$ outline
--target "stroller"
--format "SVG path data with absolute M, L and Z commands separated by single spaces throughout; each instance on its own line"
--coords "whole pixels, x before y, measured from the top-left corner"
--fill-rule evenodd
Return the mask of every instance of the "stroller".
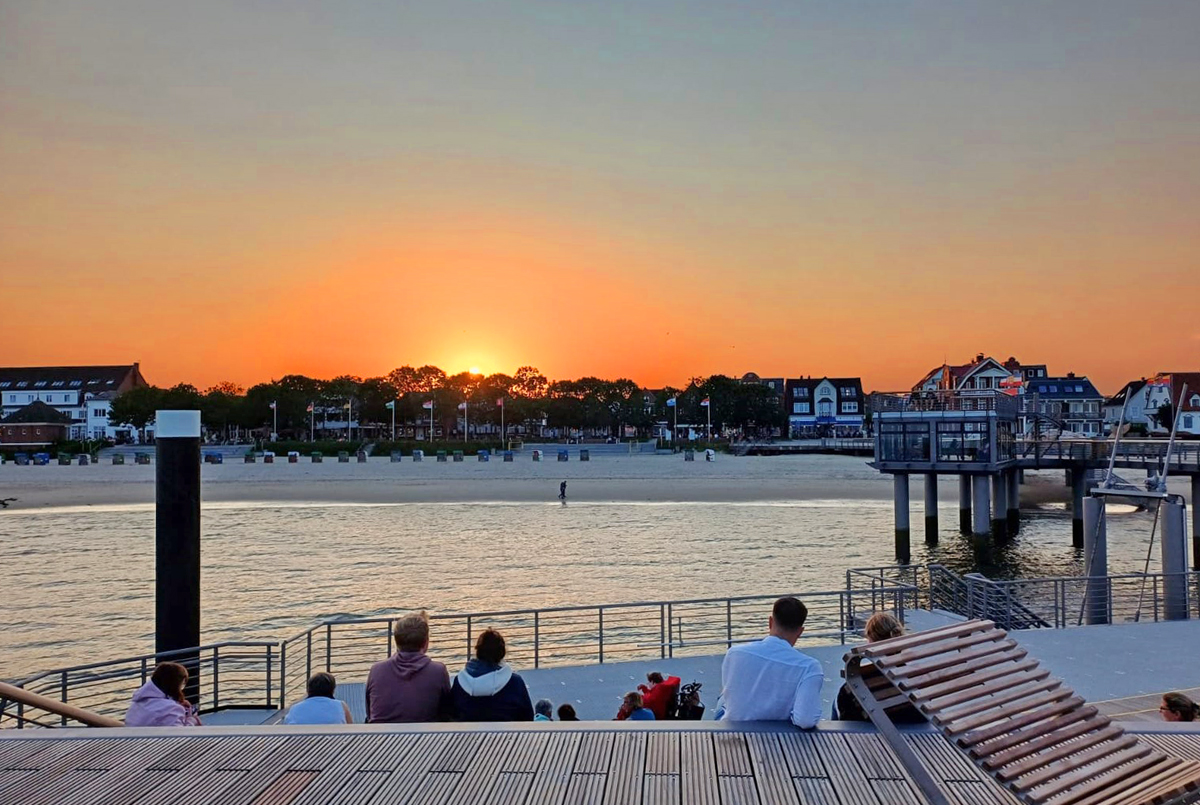
M 673 707 L 668 710 L 667 718 L 679 720 L 701 720 L 705 711 L 705 707 L 700 698 L 700 690 L 703 683 L 693 682 L 681 686 L 680 690 Z

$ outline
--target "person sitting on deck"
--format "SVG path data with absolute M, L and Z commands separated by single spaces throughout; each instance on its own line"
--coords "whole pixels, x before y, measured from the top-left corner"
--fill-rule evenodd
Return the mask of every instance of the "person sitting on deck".
M 820 719 L 823 672 L 818 661 L 796 650 L 794 646 L 804 630 L 808 609 L 794 596 L 777 599 L 768 621 L 769 635 L 761 641 L 737 645 L 728 650 L 722 664 L 722 703 L 715 718 L 736 721 L 789 721 L 802 728 L 814 728 Z
M 569 703 L 565 703 L 560 705 L 557 710 L 558 720 L 562 722 L 571 721 L 580 721 L 573 706 Z
M 618 711 L 615 720 L 656 720 L 655 715 L 652 711 L 645 707 L 642 695 L 636 691 L 631 691 L 625 695 L 621 706 Z
M 650 686 L 639 684 L 638 689 L 643 695 L 644 706 L 654 713 L 656 720 L 663 720 L 675 716 L 676 700 L 681 684 L 681 678 L 674 676 L 670 676 L 664 679 L 661 673 L 653 672 L 647 675 Z
M 864 631 L 868 644 L 904 635 L 904 627 L 897 618 L 887 612 L 876 612 L 867 621 Z M 868 722 L 870 719 L 853 693 L 847 685 L 843 684 L 837 694 L 832 715 L 834 720 Z M 915 708 L 909 703 L 889 711 L 889 716 L 893 723 L 902 724 L 917 724 L 924 723 L 928 720 Z
M 192 705 L 185 696 L 184 690 L 188 679 L 188 671 L 183 665 L 173 662 L 163 662 L 156 666 L 150 678 L 134 695 L 125 719 L 126 726 L 133 727 L 158 726 L 199 726 L 201 723 Z
M 516 721 L 532 721 L 534 717 L 533 707 L 525 681 L 503 661 L 506 654 L 506 644 L 499 631 L 489 628 L 480 635 L 475 645 L 475 657 L 455 676 L 452 688 L 452 699 L 457 720 L 475 722 Z
M 539 699 L 534 706 L 534 722 L 549 722 L 553 721 L 553 706 L 552 702 L 546 699 Z
M 429 643 L 429 626 L 426 613 L 422 611 L 404 615 L 396 621 L 392 630 L 397 651 L 388 659 L 374 664 L 370 670 L 365 689 L 367 721 L 373 723 L 412 723 L 450 720 L 452 711 L 449 674 L 444 664 L 430 659 L 426 654 Z
M 1177 692 L 1170 692 L 1163 695 L 1159 710 L 1164 720 L 1170 722 L 1194 722 L 1200 715 L 1200 706 L 1184 694 Z
M 319 672 L 312 675 L 307 682 L 307 698 L 297 703 L 290 708 L 284 719 L 285 724 L 305 725 L 324 724 L 345 724 L 354 723 L 348 704 L 335 698 L 336 680 L 332 674 L 325 672 Z

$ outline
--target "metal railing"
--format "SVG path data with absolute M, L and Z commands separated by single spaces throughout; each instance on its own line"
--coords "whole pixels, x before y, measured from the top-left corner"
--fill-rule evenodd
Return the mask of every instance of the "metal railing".
M 200 703 L 201 712 L 243 708 L 273 708 L 279 691 L 279 644 L 271 642 L 230 641 L 175 651 L 135 656 L 42 672 L 16 682 L 16 687 L 104 716 L 119 718 L 123 716 L 136 689 L 147 682 L 157 662 L 177 661 L 188 669 L 189 679 L 186 693 Z M 6 719 L 21 719 L 25 710 L 19 702 L 7 702 L 0 710 L 0 727 Z M 65 716 L 60 719 L 61 726 L 68 724 Z
M 430 656 L 454 668 L 472 658 L 475 642 L 482 631 L 494 627 L 505 636 L 508 661 L 519 669 L 671 658 L 716 653 L 736 644 L 761 638 L 771 606 L 780 595 L 747 596 L 430 615 Z M 386 658 L 391 650 L 392 618 L 328 620 L 282 642 L 280 707 L 303 695 L 306 679 L 321 669 L 348 678 L 364 678 L 372 664 Z M 795 593 L 809 609 L 804 642 L 847 642 L 862 614 L 884 608 L 902 615 L 917 600 L 917 589 L 907 584 L 879 582 L 841 590 Z
M 872 395 L 870 405 L 875 414 L 955 411 L 978 412 L 995 411 L 1006 417 L 1014 417 L 1019 413 L 1020 404 L 1016 397 L 998 391 L 980 390 L 959 392 L 941 391 L 927 391 L 904 394 L 886 394 Z
M 1200 571 L 1183 574 L 1129 574 L 1090 578 L 1081 576 L 997 581 L 978 574 L 959 575 L 940 564 L 857 568 L 846 571 L 844 590 L 797 593 L 809 610 L 803 644 L 842 643 L 855 638 L 871 612 L 892 611 L 902 619 L 915 608 L 939 609 L 970 618 L 987 618 L 1008 629 L 1061 628 L 1096 622 L 1160 621 L 1167 618 L 1168 587 L 1178 608 L 1181 583 L 1192 593 L 1184 598 L 1188 617 L 1200 617 Z M 455 668 L 470 659 L 479 633 L 490 627 L 505 634 L 509 660 L 517 669 L 661 659 L 719 653 L 735 644 L 761 638 L 775 595 L 744 596 L 431 615 L 430 656 Z M 303 697 L 307 679 L 316 671 L 329 671 L 346 681 L 364 680 L 371 665 L 391 654 L 393 617 L 328 620 L 281 642 L 225 642 L 161 654 L 150 654 L 43 672 L 14 683 L 26 691 L 103 716 L 122 717 L 134 691 L 148 680 L 155 664 L 166 659 L 181 662 L 190 669 L 189 691 L 202 713 L 235 708 L 282 708 Z M 66 717 L 31 716 L 20 703 L 0 698 L 0 727 L 48 726 L 68 723 Z

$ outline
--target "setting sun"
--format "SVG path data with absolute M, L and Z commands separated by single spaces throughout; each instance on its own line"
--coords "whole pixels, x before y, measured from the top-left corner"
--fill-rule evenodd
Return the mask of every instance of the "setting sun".
M 468 370 L 470 374 L 475 375 L 481 374 L 480 368 L 476 366 L 473 366 Z

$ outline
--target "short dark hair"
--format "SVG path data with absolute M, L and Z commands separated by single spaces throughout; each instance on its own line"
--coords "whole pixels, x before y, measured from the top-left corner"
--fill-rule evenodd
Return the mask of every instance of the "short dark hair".
M 578 720 L 575 709 L 569 703 L 564 703 L 558 707 L 557 714 L 560 721 L 574 721 Z
M 803 627 L 807 618 L 807 609 L 803 603 L 794 597 L 781 597 L 774 603 L 772 615 L 776 624 L 787 631 L 796 631 Z
M 327 672 L 319 672 L 312 675 L 307 682 L 307 695 L 310 697 L 324 697 L 333 698 L 336 685 L 336 680 L 334 676 Z
M 506 647 L 505 640 L 499 632 L 489 627 L 478 638 L 475 648 L 475 654 L 478 659 L 495 664 L 501 663 L 506 655 Z

